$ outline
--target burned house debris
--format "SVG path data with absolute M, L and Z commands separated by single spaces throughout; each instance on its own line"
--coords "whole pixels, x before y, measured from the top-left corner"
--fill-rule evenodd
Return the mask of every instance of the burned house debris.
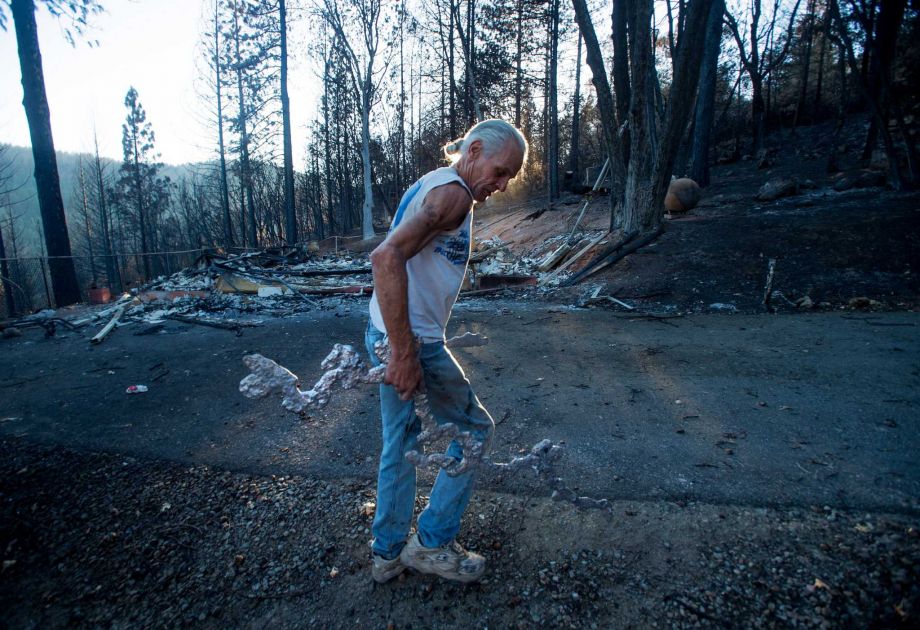
M 218 251 L 205 251 L 192 265 L 169 276 L 162 276 L 141 287 L 136 287 L 107 303 L 95 293 L 92 303 L 58 312 L 49 309 L 18 319 L 0 322 L 6 336 L 16 335 L 24 329 L 41 327 L 52 337 L 60 328 L 90 336 L 93 344 L 101 343 L 117 329 L 132 325 L 144 326 L 133 333 L 139 335 L 157 333 L 166 320 L 226 329 L 241 334 L 244 328 L 258 325 L 260 316 L 282 317 L 313 310 L 348 309 L 349 302 L 373 292 L 372 270 L 366 254 L 343 251 L 322 255 L 297 249 L 255 251 L 231 256 Z M 610 264 L 611 242 L 626 244 L 629 239 L 616 240 L 605 230 L 580 229 L 577 220 L 568 233 L 552 235 L 522 250 L 496 236 L 476 242 L 460 298 L 472 298 L 503 295 L 523 299 L 554 292 L 555 288 L 573 285 L 594 271 Z M 602 262 L 597 255 L 584 266 L 589 253 L 601 252 L 606 258 Z

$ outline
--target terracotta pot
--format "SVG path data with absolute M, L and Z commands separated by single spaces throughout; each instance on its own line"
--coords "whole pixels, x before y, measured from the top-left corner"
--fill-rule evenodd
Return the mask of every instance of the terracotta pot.
M 111 298 L 110 288 L 104 287 L 102 288 L 89 289 L 89 300 L 91 304 L 105 304 L 109 302 Z

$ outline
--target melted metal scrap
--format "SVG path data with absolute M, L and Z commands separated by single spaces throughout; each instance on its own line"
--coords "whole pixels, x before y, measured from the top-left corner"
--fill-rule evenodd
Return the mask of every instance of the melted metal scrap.
M 440 424 L 432 417 L 427 395 L 423 390 L 414 393 L 415 412 L 422 422 L 423 429 L 418 438 L 419 449 L 406 453 L 406 460 L 418 467 L 437 466 L 451 476 L 456 476 L 482 466 L 502 472 L 514 472 L 530 468 L 551 487 L 553 500 L 569 502 L 580 508 L 608 509 L 608 500 L 581 497 L 565 485 L 563 479 L 555 476 L 554 466 L 564 452 L 564 447 L 545 439 L 534 445 L 526 455 L 513 458 L 507 462 L 493 462 L 487 455 L 488 445 L 453 423 Z M 382 365 L 370 369 L 352 346 L 338 343 L 320 365 L 326 371 L 312 388 L 305 392 L 299 389 L 297 376 L 275 362 L 259 354 L 246 355 L 243 360 L 252 373 L 240 381 L 240 392 L 250 398 L 261 398 L 276 392 L 282 394 L 282 406 L 287 410 L 298 413 L 307 409 L 324 407 L 330 400 L 333 388 L 337 383 L 344 389 L 350 389 L 359 384 L 382 383 L 390 354 L 389 344 L 384 340 L 376 344 L 374 350 Z M 423 446 L 443 439 L 457 440 L 462 449 L 462 458 L 458 459 L 443 452 L 424 454 Z M 472 332 L 447 340 L 452 347 L 469 347 L 485 345 L 488 339 Z
M 572 490 L 566 486 L 562 478 L 554 476 L 554 465 L 561 457 L 564 450 L 563 446 L 544 439 L 536 444 L 526 456 L 514 458 L 506 463 L 489 462 L 492 466 L 500 470 L 513 471 L 529 467 L 542 479 L 549 479 L 549 484 L 552 489 L 552 500 L 557 501 L 564 501 L 569 502 L 580 508 L 605 509 L 609 508 L 609 502 L 605 499 L 598 500 L 583 496 L 579 496 Z
M 299 380 L 297 376 L 275 362 L 259 354 L 248 355 L 243 358 L 244 364 L 253 372 L 240 381 L 239 391 L 249 398 L 262 398 L 270 394 L 277 392 L 282 394 L 282 406 L 287 410 L 298 413 L 308 408 L 321 408 L 329 402 L 333 385 L 340 384 L 343 389 L 350 389 L 361 383 L 382 383 L 385 365 L 370 369 L 351 345 L 335 344 L 333 349 L 320 365 L 326 371 L 311 389 L 305 392 L 298 388 Z

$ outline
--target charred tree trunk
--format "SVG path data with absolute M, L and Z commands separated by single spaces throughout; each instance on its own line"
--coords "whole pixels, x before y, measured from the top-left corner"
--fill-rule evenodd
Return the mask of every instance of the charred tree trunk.
M 550 206 L 559 197 L 558 176 L 559 152 L 558 99 L 558 88 L 557 84 L 558 74 L 557 68 L 558 64 L 559 4 L 559 0 L 552 0 L 550 6 L 550 20 L 549 83 L 548 87 L 549 95 L 549 119 L 547 165 L 548 189 Z
M 621 155 L 624 171 L 627 166 L 630 155 L 631 137 L 629 129 L 624 126 L 628 119 L 631 95 L 629 71 L 628 38 L 627 0 L 614 0 L 612 11 L 612 35 L 614 52 L 613 65 L 613 71 L 614 89 L 616 101 L 616 125 L 622 129 Z
M 323 84 L 324 93 L 322 99 L 323 118 L 324 122 L 323 127 L 324 161 L 326 193 L 326 203 L 328 219 L 330 226 L 330 230 L 334 233 L 336 228 L 334 196 L 333 191 L 333 181 L 331 169 L 333 160 L 331 148 L 329 104 L 329 81 L 330 61 L 326 60 Z
M 573 178 L 578 178 L 579 166 L 579 161 L 580 117 L 580 89 L 581 75 L 582 53 L 582 36 L 579 30 L 577 45 L 577 54 L 575 78 L 575 90 L 573 100 L 573 112 L 571 132 L 571 140 L 568 169 L 572 174 Z
M 287 29 L 286 0 L 279 0 L 280 56 L 280 97 L 282 109 L 283 151 L 285 239 L 288 245 L 293 246 L 298 242 L 298 234 L 295 203 L 290 110 L 290 104 L 288 92 L 287 41 Z
M 222 73 L 223 69 L 222 65 L 219 44 L 220 29 L 219 22 L 219 5 L 215 1 L 214 26 L 214 51 L 213 55 L 215 75 L 215 86 L 217 113 L 219 169 L 221 204 L 223 223 L 223 230 L 224 242 L 226 246 L 234 246 L 235 242 L 230 211 L 229 189 L 227 173 L 226 156 L 223 122 Z
M 751 104 L 753 142 L 752 143 L 752 154 L 756 155 L 763 146 L 765 134 L 765 116 L 766 108 L 763 89 L 763 81 L 761 77 L 755 74 L 751 76 L 752 91 Z
M 632 148 L 627 176 L 621 226 L 627 231 L 658 228 L 664 213 L 664 202 L 679 147 L 687 126 L 698 84 L 705 31 L 712 4 L 712 0 L 694 0 L 687 5 L 683 39 L 679 44 L 671 93 L 664 119 L 663 133 L 658 134 L 657 150 L 653 155 L 650 141 L 656 123 L 644 101 L 653 96 L 652 74 L 647 69 L 652 60 L 650 23 L 653 11 L 651 0 L 637 0 L 631 5 L 629 14 L 631 87 L 632 91 L 629 122 L 632 132 Z
M 0 282 L 2 282 L 4 289 L 4 297 L 6 304 L 7 316 L 11 318 L 17 317 L 18 311 L 13 290 L 14 289 L 7 258 L 3 234 L 2 224 L 0 224 Z
M 449 118 L 448 125 L 450 138 L 453 139 L 457 136 L 456 123 L 456 92 L 455 69 L 455 55 L 453 35 L 455 25 L 454 0 L 448 0 L 450 9 L 449 12 L 449 23 L 447 31 L 448 63 L 449 95 Z
M 515 76 L 515 127 L 520 128 L 521 124 L 523 78 L 522 58 L 523 56 L 523 9 L 524 4 L 523 0 L 517 0 L 516 35 Z
M 47 249 L 55 303 L 59 307 L 69 305 L 80 301 L 80 293 L 74 265 L 61 192 L 50 120 L 50 114 L 45 89 L 42 62 L 35 18 L 35 6 L 33 0 L 11 0 L 10 8 L 15 28 L 24 95 L 23 102 L 28 122 L 34 162 L 34 175 L 40 208 L 45 244 Z
M 399 42 L 399 81 L 400 85 L 399 102 L 397 113 L 398 117 L 397 140 L 395 159 L 395 178 L 394 187 L 398 195 L 402 191 L 405 165 L 405 133 L 406 119 L 405 115 L 406 99 L 404 68 L 404 35 L 403 28 L 405 17 L 405 0 L 401 0 L 398 32 Z
M 805 106 L 806 101 L 814 34 L 815 8 L 815 0 L 809 0 L 803 36 L 805 40 L 805 51 L 804 51 L 802 72 L 800 77 L 799 94 L 796 106 L 792 126 L 793 134 L 799 122 L 801 113 Z
M 689 169 L 689 177 L 703 187 L 709 185 L 709 155 L 714 113 L 715 93 L 722 28 L 722 20 L 725 7 L 724 0 L 714 0 L 710 10 L 706 28 L 703 57 L 701 64 L 698 95 L 696 101 Z
M 112 243 L 112 232 L 111 223 L 106 202 L 106 195 L 104 186 L 102 166 L 99 154 L 97 138 L 94 131 L 96 185 L 98 198 L 98 208 L 100 219 L 100 228 L 102 235 L 103 249 L 107 280 L 110 286 L 113 284 L 119 294 L 123 291 L 123 284 L 117 259 L 115 258 Z
M 655 212 L 653 208 L 655 185 L 654 177 L 655 157 L 652 150 L 653 127 L 657 121 L 650 115 L 649 102 L 654 99 L 649 68 L 653 62 L 651 40 L 651 21 L 653 6 L 649 0 L 632 0 L 626 4 L 629 43 L 630 95 L 628 121 L 630 132 L 630 148 L 620 226 L 627 232 L 654 225 Z
M 622 147 L 618 136 L 616 107 L 609 83 L 601 50 L 595 32 L 586 0 L 572 0 L 577 22 L 585 42 L 587 62 L 592 71 L 592 82 L 595 88 L 606 148 L 611 167 L 611 189 L 609 197 L 610 207 L 610 230 L 614 229 L 617 219 L 617 209 L 622 198 L 623 183 L 625 178 Z
M 838 46 L 837 63 L 837 68 L 839 87 L 839 91 L 837 103 L 837 121 L 835 135 L 842 129 L 849 103 L 849 95 L 848 90 L 846 53 L 841 42 Z
M 888 162 L 889 172 L 889 184 L 896 190 L 901 190 L 904 185 L 892 136 L 888 127 L 890 100 L 890 68 L 894 53 L 895 42 L 886 42 L 873 51 L 873 63 L 880 85 L 877 96 L 870 91 L 870 86 L 864 81 L 860 81 L 859 85 L 882 137 Z M 883 37 L 895 40 L 906 5 L 906 0 L 894 0 L 883 3 L 878 20 L 878 32 L 874 38 L 876 42 L 881 41 Z M 858 74 L 859 67 L 847 27 L 843 21 L 836 0 L 830 0 L 829 5 L 833 19 L 837 26 L 837 34 L 847 59 L 851 72 Z
M 827 37 L 826 33 L 827 23 L 827 11 L 825 10 L 820 29 L 818 33 L 820 40 L 818 59 L 815 94 L 812 107 L 812 120 L 816 121 L 820 119 L 822 111 L 822 97 L 824 70 L 826 51 Z
M 362 91 L 361 124 L 361 153 L 363 176 L 364 197 L 362 209 L 362 235 L 365 240 L 374 237 L 373 218 L 373 204 L 372 177 L 370 155 L 370 140 L 369 119 L 372 96 L 372 89 L 369 83 L 373 74 L 369 69 Z
M 131 133 L 132 152 L 131 157 L 133 164 L 134 192 L 136 196 L 134 200 L 135 206 L 138 216 L 140 235 L 140 260 L 145 282 L 151 278 L 151 273 L 149 245 L 149 229 L 147 213 L 147 209 L 141 172 L 138 142 L 138 127 L 132 122 Z
M 89 260 L 93 286 L 98 286 L 98 276 L 95 259 L 92 234 L 92 223 L 90 215 L 86 183 L 83 161 L 81 156 L 79 160 L 79 182 L 81 197 L 81 202 L 85 234 L 88 250 Z
M 238 21 L 238 11 L 233 10 L 234 22 L 235 69 L 237 81 L 238 101 L 238 124 L 240 136 L 240 174 L 242 215 L 244 219 L 244 232 L 247 236 L 244 240 L 244 246 L 258 247 L 256 216 L 252 186 L 252 177 L 249 150 L 248 117 L 243 82 L 242 58 L 241 54 L 240 41 L 241 36 Z M 246 234 L 245 228 L 249 228 Z

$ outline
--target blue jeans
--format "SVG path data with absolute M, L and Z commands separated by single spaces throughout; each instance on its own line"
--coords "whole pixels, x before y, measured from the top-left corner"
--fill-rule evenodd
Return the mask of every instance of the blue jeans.
M 379 465 L 376 510 L 372 532 L 374 553 L 386 559 L 396 558 L 406 542 L 414 512 L 416 491 L 416 468 L 405 459 L 405 453 L 416 448 L 421 422 L 415 413 L 413 400 L 402 401 L 392 386 L 380 384 L 382 424 L 382 450 Z M 453 422 L 463 431 L 468 431 L 488 445 L 494 429 L 494 422 L 474 393 L 462 370 L 443 342 L 422 344 L 418 352 L 432 416 L 440 423 Z M 428 505 L 418 518 L 418 532 L 422 546 L 437 547 L 451 542 L 459 532 L 461 519 L 472 494 L 476 473 L 474 469 L 453 478 L 440 470 L 432 490 Z M 369 323 L 365 337 L 365 343 L 374 366 L 379 364 L 373 349 L 376 342 L 384 338 L 384 334 Z M 456 458 L 462 457 L 462 448 L 453 440 L 446 452 Z

